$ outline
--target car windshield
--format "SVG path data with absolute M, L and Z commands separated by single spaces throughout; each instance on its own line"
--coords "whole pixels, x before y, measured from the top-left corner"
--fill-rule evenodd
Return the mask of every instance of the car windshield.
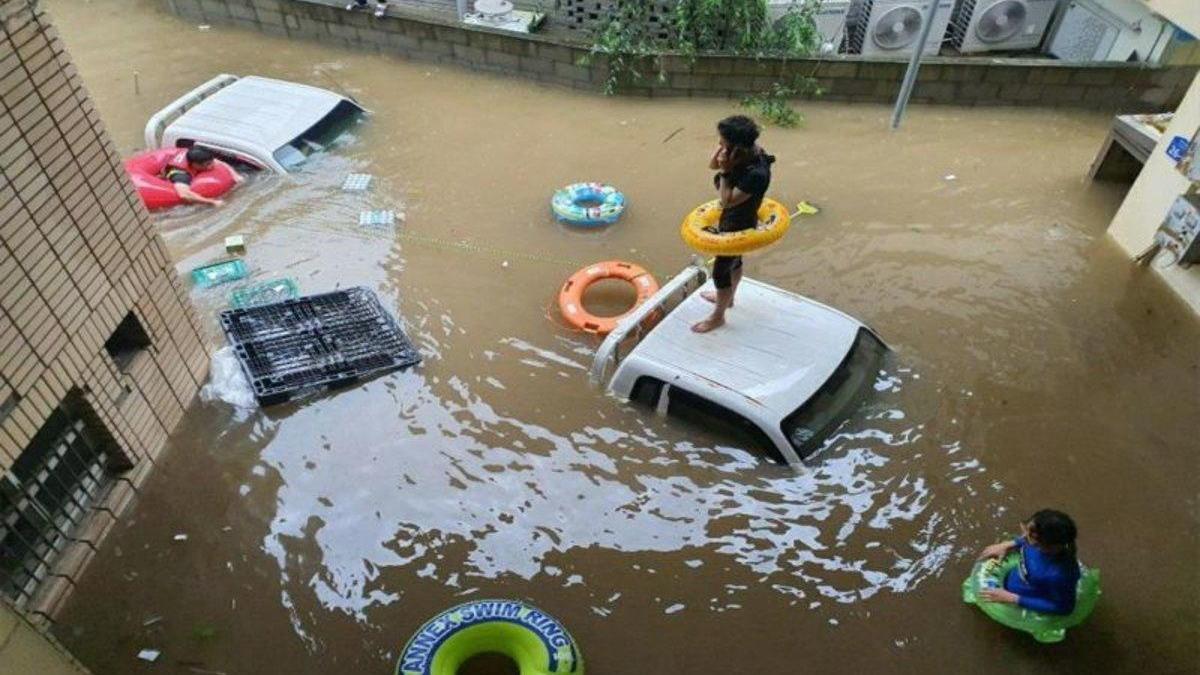
M 289 172 L 294 170 L 306 161 L 308 157 L 314 153 L 323 151 L 334 143 L 356 124 L 362 114 L 362 109 L 351 101 L 343 100 L 318 122 L 294 140 L 274 152 L 274 159 Z
M 828 435 L 846 418 L 868 388 L 874 383 L 880 363 L 888 348 L 868 329 L 860 329 L 852 347 L 835 372 L 812 397 L 783 421 L 782 430 L 801 458 L 806 458 L 818 449 Z

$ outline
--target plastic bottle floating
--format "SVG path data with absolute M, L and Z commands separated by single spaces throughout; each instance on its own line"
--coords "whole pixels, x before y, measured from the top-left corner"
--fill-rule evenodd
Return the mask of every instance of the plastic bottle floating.
M 359 225 L 366 227 L 386 227 L 394 225 L 395 221 L 395 213 L 390 210 L 378 210 L 376 211 L 365 211 L 360 213 L 359 220 Z
M 367 190 L 372 180 L 373 176 L 369 174 L 363 174 L 353 173 L 347 175 L 341 189 L 348 192 L 359 192 Z
M 625 196 L 613 186 L 595 182 L 571 184 L 557 191 L 551 199 L 551 210 L 559 221 L 582 227 L 593 227 L 615 223 L 624 213 L 626 206 Z
M 1038 642 L 1053 643 L 1062 641 L 1068 628 L 1077 626 L 1084 622 L 1092 612 L 1101 594 L 1099 570 L 1080 565 L 1081 573 L 1076 592 L 1076 603 L 1074 611 L 1068 615 L 1047 614 L 1025 609 L 1013 604 L 986 601 L 978 596 L 983 588 L 1002 588 L 1008 573 L 1019 565 L 1020 554 L 1011 554 L 1001 561 L 993 559 L 977 562 L 970 575 L 962 584 L 962 597 L 964 602 L 977 605 L 989 618 L 1010 628 L 1030 633 Z
M 541 611 L 522 602 L 506 600 L 479 600 L 454 607 L 436 616 L 421 627 L 405 646 L 396 668 L 397 675 L 455 675 L 462 664 L 472 657 L 485 653 L 500 653 L 512 659 L 522 675 L 550 675 L 563 674 L 584 675 L 583 657 L 573 638 L 558 621 Z

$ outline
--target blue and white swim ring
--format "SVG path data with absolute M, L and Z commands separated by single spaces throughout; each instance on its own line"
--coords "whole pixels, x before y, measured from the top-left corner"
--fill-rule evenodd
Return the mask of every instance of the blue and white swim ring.
M 557 191 L 551 201 L 551 210 L 559 221 L 578 226 L 591 227 L 615 223 L 622 215 L 626 207 L 625 195 L 613 186 L 601 183 L 589 182 L 571 184 Z

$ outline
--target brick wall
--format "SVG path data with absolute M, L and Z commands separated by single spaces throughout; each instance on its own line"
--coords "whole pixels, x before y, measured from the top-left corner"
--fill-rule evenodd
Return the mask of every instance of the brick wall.
M 601 91 L 610 73 L 603 58 L 588 61 L 589 47 L 570 31 L 553 31 L 525 36 L 458 24 L 452 15 L 406 14 L 403 2 L 395 2 L 388 17 L 378 21 L 364 12 L 345 12 L 345 0 L 161 0 L 170 11 L 197 23 L 234 25 L 272 35 L 315 40 L 336 45 L 495 72 L 578 89 Z M 950 57 L 926 58 L 912 99 L 918 102 L 969 105 L 1010 105 L 1088 108 L 1116 112 L 1157 112 L 1175 108 L 1197 71 L 1197 66 L 1152 66 L 1134 63 L 1075 64 L 1045 59 Z M 649 77 L 620 90 L 627 94 L 656 97 L 705 96 L 739 96 L 763 91 L 775 81 L 799 75 L 816 77 L 825 91 L 824 100 L 855 102 L 891 102 L 897 93 L 906 62 L 847 55 L 785 60 L 706 55 L 693 59 L 667 55 L 662 61 L 663 78 Z M 647 70 L 657 75 L 657 66 Z
M 84 542 L 67 551 L 30 610 L 49 616 L 149 470 L 166 439 L 194 397 L 207 372 L 208 354 L 187 296 L 164 245 L 124 173 L 122 163 L 62 43 L 46 15 L 26 0 L 0 0 L 0 473 L 6 473 L 55 409 L 68 400 L 110 448 L 111 467 L 121 476 L 76 537 Z M 132 314 L 151 343 L 118 365 L 104 345 L 119 324 Z

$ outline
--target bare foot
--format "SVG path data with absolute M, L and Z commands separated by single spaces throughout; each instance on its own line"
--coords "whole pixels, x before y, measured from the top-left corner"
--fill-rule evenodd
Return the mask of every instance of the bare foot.
M 717 297 L 715 291 L 702 291 L 701 296 L 704 300 L 715 304 L 717 301 Z M 731 301 L 729 308 L 733 308 L 733 304 Z
M 702 334 L 710 332 L 724 325 L 726 321 L 722 318 L 718 318 L 711 317 L 697 323 L 692 326 L 692 331 L 698 333 Z

